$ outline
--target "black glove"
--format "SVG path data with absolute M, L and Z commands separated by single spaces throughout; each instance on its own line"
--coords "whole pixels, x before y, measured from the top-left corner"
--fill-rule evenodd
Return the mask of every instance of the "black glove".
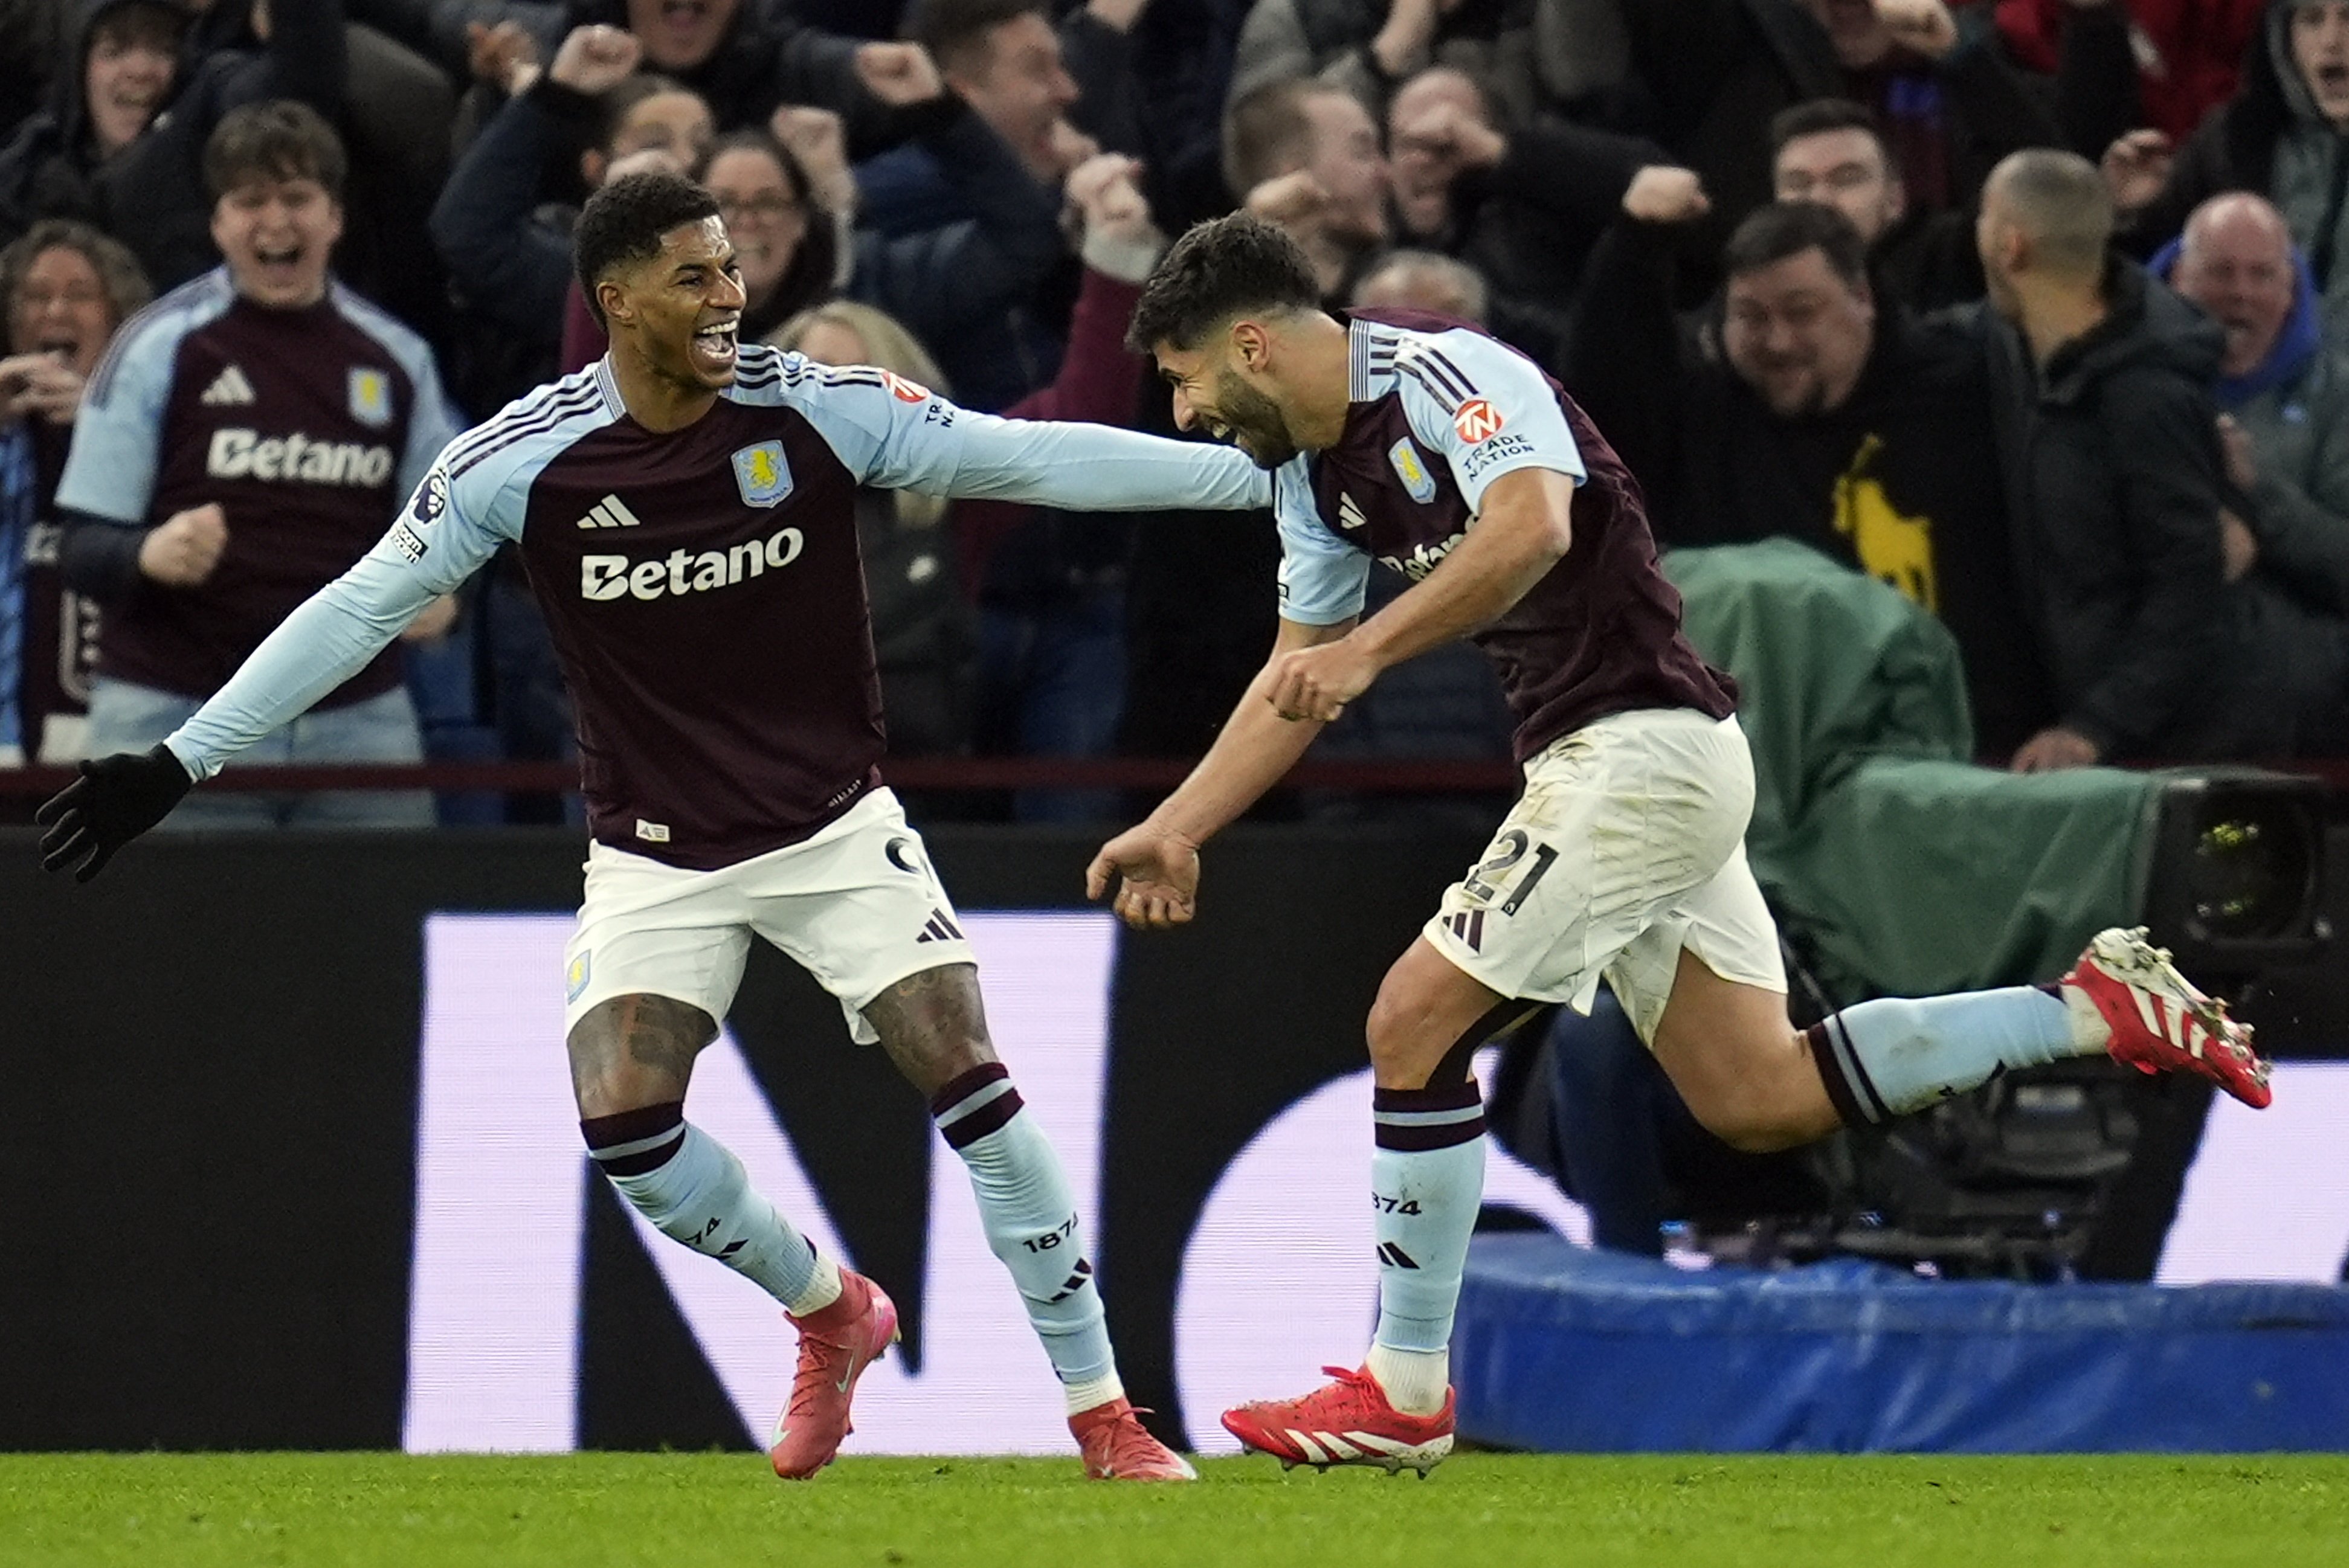
M 122 846 L 162 820 L 191 787 L 192 779 L 168 747 L 159 744 L 143 754 L 119 753 L 78 764 L 79 777 L 38 809 L 35 821 L 47 829 L 40 844 L 45 871 L 56 872 L 77 861 L 76 880 L 84 883 L 94 878 Z

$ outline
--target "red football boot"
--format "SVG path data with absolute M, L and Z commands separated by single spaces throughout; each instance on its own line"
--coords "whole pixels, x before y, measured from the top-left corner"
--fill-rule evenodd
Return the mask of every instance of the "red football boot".
M 841 1297 L 804 1317 L 784 1315 L 800 1330 L 798 1366 L 788 1403 L 774 1427 L 769 1451 L 775 1474 L 785 1479 L 808 1479 L 833 1460 L 843 1438 L 853 1429 L 850 1410 L 855 1384 L 869 1366 L 900 1337 L 896 1310 L 886 1294 L 866 1278 L 843 1268 Z
M 1380 1384 L 1365 1370 L 1324 1367 L 1335 1382 L 1293 1400 L 1251 1402 L 1223 1414 L 1222 1425 L 1247 1448 L 1276 1456 L 1287 1469 L 1301 1462 L 1323 1469 L 1334 1464 L 1373 1465 L 1394 1473 L 1408 1466 L 1423 1477 L 1453 1449 L 1455 1397 L 1447 1387 L 1443 1408 L 1430 1416 L 1411 1415 L 1393 1409 Z
M 2259 1109 L 2271 1104 L 2270 1067 L 2253 1049 L 2251 1026 L 2228 1018 L 2224 1004 L 2203 994 L 2178 974 L 2167 950 L 2151 946 L 2142 928 L 2110 928 L 2096 935 L 2072 971 L 2062 977 L 2062 993 L 2076 1035 L 2085 1044 L 2100 1041 L 2114 1058 L 2146 1072 L 2185 1071 L 2208 1078 L 2247 1105 Z
M 1195 1481 L 1197 1473 L 1185 1460 L 1164 1446 L 1143 1426 L 1129 1401 L 1122 1397 L 1070 1417 L 1070 1427 L 1077 1440 L 1089 1479 L 1152 1481 Z

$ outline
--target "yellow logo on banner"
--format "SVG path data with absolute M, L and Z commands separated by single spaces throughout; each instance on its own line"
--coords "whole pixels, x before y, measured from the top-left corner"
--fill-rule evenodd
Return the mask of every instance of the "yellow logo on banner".
M 1938 614 L 1940 610 L 1931 518 L 1903 513 L 1891 501 L 1873 467 L 1883 442 L 1872 433 L 1862 443 L 1845 473 L 1837 480 L 1834 496 L 1835 527 L 1850 541 L 1862 570 L 1889 584 L 1929 613 Z

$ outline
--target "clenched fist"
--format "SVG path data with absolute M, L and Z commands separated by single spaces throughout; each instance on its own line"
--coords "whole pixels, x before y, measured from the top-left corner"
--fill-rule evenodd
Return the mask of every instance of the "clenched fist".
M 1673 166 L 1653 165 L 1638 170 L 1626 191 L 1621 204 L 1626 214 L 1641 222 L 1673 224 L 1699 220 L 1710 211 L 1710 203 L 1697 174 L 1692 170 Z
M 820 206 L 832 212 L 852 211 L 856 205 L 857 191 L 846 154 L 843 121 L 838 114 L 820 108 L 788 104 L 778 107 L 770 119 L 770 132 L 795 157 L 807 176 Z
M 229 537 L 224 512 L 215 502 L 178 512 L 147 533 L 139 552 L 138 563 L 141 573 L 154 582 L 171 587 L 195 587 L 209 579 L 225 548 Z
M 2100 166 L 2116 211 L 2124 214 L 2134 212 L 2150 204 L 2164 188 L 2175 160 L 2175 150 L 2168 138 L 2158 129 L 2143 129 L 2128 132 L 2115 140 L 2102 156 Z
M 1350 637 L 1277 655 L 1268 668 L 1271 678 L 1265 698 L 1284 720 L 1330 722 L 1340 717 L 1345 706 L 1369 688 L 1381 671 L 1376 660 Z
M 874 42 L 859 46 L 853 56 L 854 68 L 861 82 L 873 96 L 890 108 L 901 108 L 935 99 L 945 91 L 944 81 L 932 57 L 921 44 Z
M 1878 19 L 1895 44 L 1928 60 L 1938 61 L 1949 54 L 1959 42 L 1957 25 L 1945 0 L 1873 0 Z
M 574 28 L 564 38 L 547 72 L 551 80 L 585 96 L 595 97 L 610 90 L 636 70 L 643 54 L 640 40 L 623 28 L 598 25 Z

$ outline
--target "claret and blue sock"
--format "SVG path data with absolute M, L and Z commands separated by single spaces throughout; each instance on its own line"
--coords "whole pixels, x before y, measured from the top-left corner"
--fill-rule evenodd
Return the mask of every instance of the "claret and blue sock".
M 592 1160 L 631 1206 L 665 1234 L 750 1278 L 796 1316 L 804 1316 L 836 1301 L 843 1290 L 839 1268 L 750 1187 L 740 1161 L 719 1141 L 684 1119 L 682 1101 L 672 1101 L 581 1121 Z
M 1074 1198 L 1053 1148 L 1032 1119 L 1003 1064 L 988 1063 L 957 1076 L 931 1097 L 931 1114 L 943 1138 L 967 1165 L 990 1248 L 1010 1272 L 1030 1320 L 1062 1385 L 1071 1416 L 1123 1397 Z
M 1933 997 L 1871 999 L 1838 1012 L 1806 1030 L 1828 1097 L 1847 1125 L 1873 1124 L 1914 1112 L 1982 1084 L 2002 1070 L 2045 1064 L 2075 1056 L 2104 1054 L 2104 1044 L 2078 1039 L 2064 1004 L 2053 987 L 2022 986 Z

